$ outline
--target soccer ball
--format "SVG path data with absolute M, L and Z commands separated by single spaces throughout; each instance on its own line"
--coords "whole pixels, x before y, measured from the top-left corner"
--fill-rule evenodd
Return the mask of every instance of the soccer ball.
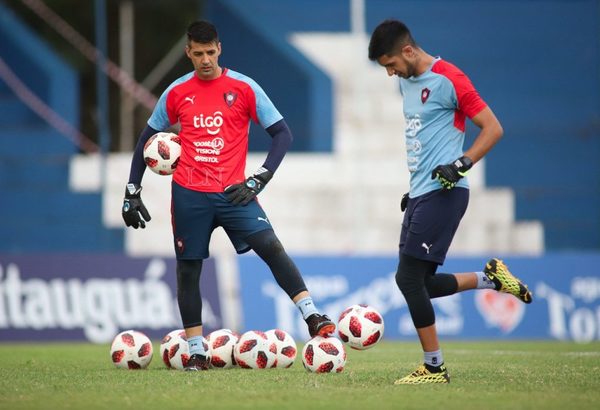
M 275 364 L 276 356 L 276 348 L 275 344 L 270 342 L 264 332 L 260 331 L 246 331 L 239 339 L 234 349 L 234 356 L 237 363 L 240 367 L 250 369 L 260 369 L 271 368 Z
M 127 330 L 118 334 L 113 340 L 110 351 L 111 359 L 114 365 L 119 368 L 132 369 L 145 369 L 150 364 L 153 354 L 153 348 L 150 339 L 142 333 L 134 330 Z
M 211 367 L 216 368 L 225 369 L 235 367 L 236 363 L 234 355 L 234 349 L 239 337 L 229 329 L 222 329 L 211 332 L 207 337 L 211 358 Z
M 173 173 L 178 163 L 181 152 L 181 142 L 179 136 L 173 133 L 159 132 L 150 137 L 146 143 L 143 152 L 144 160 L 148 168 L 159 175 L 169 175 Z
M 175 354 L 175 350 L 179 348 L 179 345 L 176 343 L 178 340 L 177 336 L 179 335 L 185 337 L 185 329 L 178 329 L 170 332 L 164 336 L 161 342 L 159 351 L 163 362 L 168 368 L 172 368 L 169 358 L 170 356 Z M 173 348 L 173 353 L 170 352 Z
M 188 340 L 184 332 L 177 334 L 175 334 L 173 338 L 174 340 L 169 352 L 169 362 L 171 367 L 178 370 L 184 370 L 188 363 L 190 357 Z M 207 359 L 210 363 L 210 353 L 208 343 L 203 336 L 202 341 L 206 355 Z
M 266 332 L 267 337 L 270 342 L 275 344 L 276 350 L 276 359 L 274 367 L 279 368 L 289 368 L 294 363 L 297 353 L 296 343 L 290 334 L 280 329 L 273 329 Z
M 343 345 L 341 341 L 334 337 L 326 337 L 316 336 L 306 343 L 302 351 L 302 359 L 304 367 L 309 371 L 319 373 L 341 372 L 344 368 L 346 361 L 346 353 Z
M 371 348 L 382 338 L 384 331 L 384 322 L 380 313 L 371 306 L 362 304 L 350 306 L 341 313 L 338 324 L 338 333 L 341 340 L 348 344 L 352 349 L 363 350 Z

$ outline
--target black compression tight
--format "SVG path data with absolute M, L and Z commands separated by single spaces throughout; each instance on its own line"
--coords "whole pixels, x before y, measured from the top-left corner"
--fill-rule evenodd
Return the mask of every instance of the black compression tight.
M 267 229 L 253 234 L 246 238 L 246 241 L 255 252 L 269 267 L 278 285 L 287 293 L 290 298 L 293 298 L 301 292 L 307 290 L 305 283 L 298 269 L 295 264 L 287 254 L 282 244 L 271 229 Z
M 436 263 L 415 258 L 411 256 L 401 253 L 396 276 L 396 281 L 398 286 L 405 298 L 414 324 L 417 329 L 429 326 L 435 324 L 435 314 L 430 299 L 438 297 L 447 296 L 456 293 L 458 286 L 455 276 L 451 274 L 440 273 L 436 274 L 437 267 Z
M 202 325 L 202 302 L 200 290 L 200 277 L 202 266 L 202 260 L 177 260 L 177 296 L 178 304 L 184 328 L 188 328 Z

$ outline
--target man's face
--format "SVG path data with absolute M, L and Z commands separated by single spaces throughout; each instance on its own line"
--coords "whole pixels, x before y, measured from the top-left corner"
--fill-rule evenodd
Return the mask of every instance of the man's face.
M 199 78 L 206 80 L 216 79 L 220 74 L 218 62 L 218 59 L 221 53 L 221 43 L 212 42 L 210 43 L 201 43 L 190 41 L 186 48 L 186 54 L 190 59 Z
M 391 55 L 385 54 L 377 59 L 377 62 L 386 69 L 388 75 L 391 76 L 396 75 L 405 79 L 414 76 L 416 72 L 416 58 L 413 46 L 407 45 L 397 52 Z

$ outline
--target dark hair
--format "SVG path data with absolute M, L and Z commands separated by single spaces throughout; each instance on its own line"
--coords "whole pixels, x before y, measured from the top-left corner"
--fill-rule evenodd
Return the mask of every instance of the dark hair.
M 417 45 L 408 28 L 405 24 L 398 20 L 388 19 L 379 24 L 372 33 L 369 45 L 369 59 L 373 61 L 378 59 L 384 55 L 391 55 L 394 51 L 407 45 L 417 46 Z
M 216 28 L 213 24 L 207 21 L 203 20 L 199 20 L 192 23 L 188 26 L 187 33 L 188 42 L 192 41 L 205 44 L 214 42 L 217 43 L 219 42 L 218 35 Z

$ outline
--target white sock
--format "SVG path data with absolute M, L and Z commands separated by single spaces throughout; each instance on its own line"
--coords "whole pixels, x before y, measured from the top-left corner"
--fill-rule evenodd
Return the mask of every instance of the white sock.
M 477 276 L 477 289 L 494 289 L 496 288 L 494 282 L 489 279 L 485 274 L 484 272 L 475 272 Z
M 309 296 L 308 296 L 296 302 L 295 305 L 297 306 L 301 313 L 304 319 L 306 319 L 311 315 L 318 312 L 311 297 Z
M 438 367 L 444 363 L 444 361 L 441 349 L 439 349 L 439 350 L 431 352 L 424 352 L 424 363 L 430 366 L 434 367 Z
M 206 352 L 202 341 L 202 336 L 189 337 L 188 342 L 190 356 L 194 354 L 199 354 L 203 356 L 206 356 Z

